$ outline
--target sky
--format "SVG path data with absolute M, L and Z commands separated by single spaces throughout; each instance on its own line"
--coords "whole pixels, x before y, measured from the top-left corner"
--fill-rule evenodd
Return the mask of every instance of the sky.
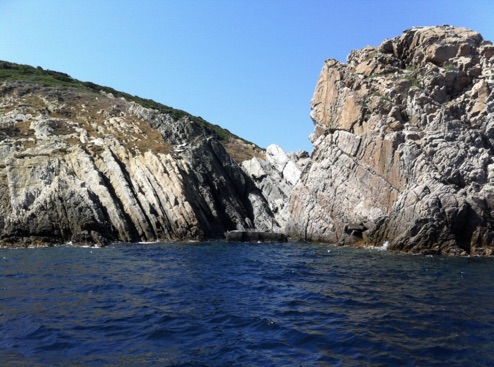
M 288 152 L 302 150 L 313 151 L 308 137 L 313 130 L 313 123 L 309 117 L 311 100 L 319 73 L 326 59 L 333 58 L 343 62 L 353 49 L 379 45 L 385 39 L 395 37 L 413 26 L 450 24 L 479 31 L 487 40 L 494 40 L 494 2 L 490 0 L 392 0 L 105 0 L 0 0 L 0 60 L 35 66 L 66 73 L 79 80 L 89 81 L 171 106 L 201 117 L 265 148 L 274 142 Z

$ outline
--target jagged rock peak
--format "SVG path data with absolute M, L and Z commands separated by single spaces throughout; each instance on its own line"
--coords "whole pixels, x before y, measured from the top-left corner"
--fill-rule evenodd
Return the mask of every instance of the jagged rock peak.
M 350 52 L 347 65 L 331 59 L 324 63 L 311 103 L 311 116 L 316 127 L 310 139 L 314 143 L 313 162 L 292 192 L 290 204 L 291 217 L 287 226 L 289 234 L 310 240 L 333 242 L 349 240 L 348 228 L 360 228 L 364 243 L 378 245 L 388 242 L 391 249 L 413 252 L 472 253 L 489 252 L 494 245 L 494 218 L 491 213 L 494 208 L 494 93 L 494 47 L 478 33 L 464 28 L 441 26 L 412 28 L 394 39 L 385 40 L 381 45 Z
M 415 27 L 406 31 L 400 36 L 386 40 L 376 47 L 366 47 L 361 50 L 355 50 L 350 53 L 347 59 L 348 65 L 355 67 L 355 71 L 368 73 L 369 69 L 364 65 L 382 66 L 370 72 L 392 72 L 394 67 L 402 68 L 411 67 L 425 67 L 429 62 L 437 66 L 442 66 L 450 62 L 454 63 L 462 60 L 461 58 L 477 59 L 481 56 L 492 53 L 493 49 L 491 42 L 484 40 L 480 33 L 464 28 L 459 28 L 446 25 L 431 27 Z M 372 63 L 370 59 L 377 59 L 378 63 Z
M 377 47 L 366 47 L 361 50 L 352 51 L 348 57 L 348 63 L 344 64 L 332 59 L 326 61 L 320 76 L 311 104 L 311 116 L 317 127 L 310 139 L 315 143 L 320 135 L 328 128 L 334 130 L 341 129 L 359 134 L 373 128 L 375 120 L 371 118 L 376 111 L 390 116 L 390 129 L 401 129 L 402 122 L 414 114 L 399 108 L 404 106 L 407 98 L 425 90 L 438 103 L 448 102 L 460 95 L 472 86 L 473 79 L 492 81 L 492 57 L 494 53 L 494 47 L 491 42 L 485 41 L 479 33 L 467 29 L 448 26 L 414 28 L 404 32 L 401 36 L 387 40 Z M 484 90 L 483 84 L 476 87 Z
M 437 27 L 415 27 L 406 31 L 402 35 L 391 40 L 384 41 L 377 50 L 385 54 L 391 54 L 398 59 L 402 61 L 404 65 L 423 66 L 430 62 L 438 66 L 443 66 L 448 61 L 462 57 L 472 58 L 477 57 L 483 52 L 485 52 L 485 46 L 490 45 L 490 42 L 484 43 L 483 37 L 477 32 L 464 28 L 459 28 L 446 25 Z

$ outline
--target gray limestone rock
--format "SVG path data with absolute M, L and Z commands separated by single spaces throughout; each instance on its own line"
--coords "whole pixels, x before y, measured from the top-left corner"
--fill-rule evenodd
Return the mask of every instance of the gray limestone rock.
M 70 241 L 77 244 L 103 244 L 116 241 L 141 241 L 222 238 L 226 231 L 237 229 L 267 230 L 274 217 L 266 201 L 251 179 L 230 156 L 215 134 L 185 116 L 180 118 L 141 106 L 121 98 L 75 89 L 42 86 L 25 82 L 4 82 L 0 87 L 0 241 L 3 246 L 36 246 Z
M 288 206 L 290 199 L 292 189 L 299 179 L 302 173 L 302 169 L 299 163 L 305 168 L 308 164 L 308 153 L 301 152 L 297 155 L 287 155 L 278 145 L 270 145 L 266 151 L 266 159 L 255 158 L 242 162 L 242 168 L 251 178 L 267 202 L 274 218 L 268 225 L 269 231 L 284 231 L 289 217 Z

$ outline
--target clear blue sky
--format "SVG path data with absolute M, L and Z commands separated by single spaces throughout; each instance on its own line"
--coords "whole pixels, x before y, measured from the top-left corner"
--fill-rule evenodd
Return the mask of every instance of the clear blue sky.
M 0 59 L 65 72 L 78 79 L 93 82 L 156 101 L 202 117 L 264 147 L 274 142 L 287 151 L 313 150 L 308 138 L 313 129 L 309 105 L 324 59 L 333 58 L 343 61 L 352 49 L 379 45 L 383 39 L 400 35 L 402 31 L 413 26 L 449 24 L 471 28 L 482 33 L 485 39 L 494 40 L 494 1 L 434 0 L 413 1 L 347 0 L 183 0 L 0 0 Z

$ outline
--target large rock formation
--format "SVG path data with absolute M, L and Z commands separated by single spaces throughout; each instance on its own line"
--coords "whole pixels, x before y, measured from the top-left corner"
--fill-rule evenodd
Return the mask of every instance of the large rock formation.
M 279 146 L 272 144 L 266 150 L 266 160 L 256 156 L 249 160 L 242 161 L 242 167 L 262 193 L 263 197 L 267 200 L 270 209 L 273 214 L 273 220 L 269 229 L 276 231 L 284 231 L 290 214 L 288 208 L 292 189 L 298 182 L 304 169 L 310 164 L 310 158 L 307 152 L 303 151 L 296 153 L 287 154 Z
M 368 47 L 350 54 L 346 64 L 331 59 L 325 62 L 311 104 L 311 116 L 315 124 L 312 158 L 307 153 L 287 154 L 274 145 L 264 151 L 200 119 L 155 103 L 120 93 L 100 92 L 96 85 L 76 81 L 64 74 L 0 62 L 0 244 L 29 245 L 66 242 L 103 244 L 110 241 L 139 241 L 216 238 L 231 230 L 284 231 L 293 238 L 336 243 L 357 243 L 416 253 L 491 254 L 494 244 L 494 47 L 479 34 L 467 29 L 443 26 L 414 28 L 376 47 Z
M 177 117 L 175 112 L 165 113 L 101 92 L 57 83 L 53 86 L 23 81 L 6 81 L 0 84 L 0 240 L 3 245 L 41 245 L 71 241 L 75 243 L 103 244 L 112 241 L 140 241 L 221 238 L 225 231 L 239 229 L 267 230 L 273 216 L 264 197 L 231 156 L 251 157 L 262 154 L 261 150 L 232 137 L 234 145 L 221 141 L 213 131 L 193 121 L 189 115 Z M 5 64 L 9 69 L 16 65 Z
M 290 201 L 290 216 L 287 232 L 292 236 L 311 241 L 350 242 L 363 238 L 363 243 L 379 246 L 387 242 L 389 249 L 418 253 L 430 252 L 458 254 L 489 253 L 494 244 L 494 89 L 494 46 L 482 38 L 480 34 L 467 29 L 444 26 L 415 28 L 406 31 L 399 37 L 384 41 L 379 47 L 368 47 L 350 54 L 346 64 L 331 59 L 325 62 L 311 104 L 311 115 L 316 128 L 311 138 L 314 148 L 312 165 L 292 191 Z

